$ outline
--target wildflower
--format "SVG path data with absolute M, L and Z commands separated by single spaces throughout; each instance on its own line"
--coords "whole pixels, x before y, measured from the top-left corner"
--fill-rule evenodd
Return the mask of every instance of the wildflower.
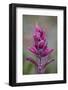
M 38 73 L 42 73 L 43 69 L 50 63 L 55 60 L 53 58 L 50 62 L 50 60 L 47 60 L 45 64 L 41 64 L 43 63 L 41 61 L 44 56 L 46 59 L 46 55 L 47 56 L 51 53 L 52 53 L 54 49 L 49 48 L 48 45 L 47 38 L 46 34 L 40 26 L 36 25 L 34 34 L 33 35 L 34 43 L 32 47 L 28 48 L 29 51 L 36 55 L 36 58 L 37 56 L 40 61 L 40 63 L 37 62 L 37 60 L 33 60 L 32 57 L 27 57 L 26 59 L 36 66 L 37 67 L 37 71 Z

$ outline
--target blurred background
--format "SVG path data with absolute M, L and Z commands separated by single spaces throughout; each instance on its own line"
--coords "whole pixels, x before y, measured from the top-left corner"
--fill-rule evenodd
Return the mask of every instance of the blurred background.
M 45 16 L 31 15 L 24 15 L 22 16 L 23 18 L 23 58 L 22 62 L 23 60 L 22 70 L 22 74 L 27 75 L 33 74 L 37 74 L 35 69 L 36 69 L 34 65 L 31 63 L 27 61 L 26 62 L 26 57 L 30 56 L 33 57 L 34 60 L 36 60 L 36 58 L 32 53 L 27 50 L 28 47 L 32 47 L 33 43 L 34 43 L 33 40 L 33 34 L 36 23 L 37 24 L 41 26 L 43 28 L 47 35 L 48 45 L 49 48 L 53 48 L 54 50 L 54 52 L 49 55 L 48 58 L 49 59 L 51 60 L 52 58 L 55 59 L 53 62 L 48 65 L 47 64 L 46 71 L 43 73 L 48 74 L 53 73 L 57 73 L 57 16 Z M 45 59 L 42 61 L 45 62 Z

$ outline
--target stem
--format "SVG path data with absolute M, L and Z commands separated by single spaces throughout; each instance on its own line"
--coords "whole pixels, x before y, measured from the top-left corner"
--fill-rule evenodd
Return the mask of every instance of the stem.
M 39 59 L 37 70 L 38 75 L 39 74 L 42 74 L 42 68 L 41 64 L 42 66 L 41 57 L 37 57 L 39 56 L 36 57 Z
M 41 63 L 42 65 L 41 61 L 41 57 L 39 57 L 40 62 L 39 63 L 39 72 L 41 75 L 42 71 L 41 73 L 42 69 Z
M 39 58 L 40 60 L 40 66 L 41 64 L 41 57 Z

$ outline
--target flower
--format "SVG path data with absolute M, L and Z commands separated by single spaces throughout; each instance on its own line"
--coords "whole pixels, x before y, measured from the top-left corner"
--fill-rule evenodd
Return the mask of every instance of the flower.
M 32 47 L 28 48 L 29 51 L 36 55 L 38 55 L 42 57 L 44 57 L 51 53 L 54 49 L 52 49 L 48 48 L 47 43 L 47 38 L 45 33 L 41 27 L 37 26 L 35 28 L 35 32 L 33 36 L 34 40 L 34 45 Z
M 41 59 L 42 61 L 42 58 L 47 56 L 55 50 L 53 49 L 48 47 L 47 35 L 46 34 L 40 26 L 36 25 L 35 28 L 33 36 L 34 42 L 33 46 L 28 48 L 29 51 L 36 55 L 37 58 L 38 56 L 40 63 L 37 62 L 37 60 L 33 60 L 33 58 L 32 57 L 28 57 L 26 58 L 28 62 L 29 61 L 37 67 L 37 71 L 38 73 L 42 73 L 43 69 L 50 63 L 53 61 L 54 61 L 54 59 L 50 60 L 51 61 L 47 60 L 46 63 L 42 64 Z

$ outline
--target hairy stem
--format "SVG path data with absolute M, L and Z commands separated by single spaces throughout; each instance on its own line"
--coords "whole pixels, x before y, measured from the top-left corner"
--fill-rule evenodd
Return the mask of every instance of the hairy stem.
M 42 74 L 40 73 L 42 73 L 42 68 L 41 64 L 42 66 L 41 57 L 39 57 L 39 61 L 38 68 L 38 73 Z

